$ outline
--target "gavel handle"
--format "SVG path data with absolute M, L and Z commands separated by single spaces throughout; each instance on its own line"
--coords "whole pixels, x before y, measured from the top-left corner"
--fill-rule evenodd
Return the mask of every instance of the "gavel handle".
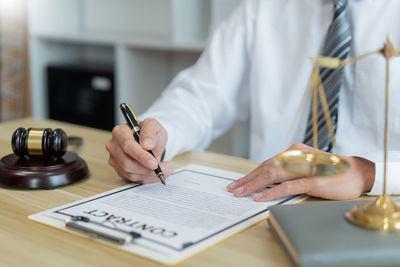
M 83 139 L 81 137 L 77 136 L 69 136 L 68 139 L 68 145 L 71 146 L 80 147 L 82 145 L 83 141 Z

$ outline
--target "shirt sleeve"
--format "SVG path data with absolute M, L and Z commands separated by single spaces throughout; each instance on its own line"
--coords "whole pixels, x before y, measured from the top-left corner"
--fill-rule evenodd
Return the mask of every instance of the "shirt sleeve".
M 207 47 L 194 66 L 180 72 L 161 95 L 145 113 L 139 116 L 140 120 L 151 117 L 157 119 L 166 130 L 168 135 L 166 149 L 165 160 L 169 160 L 176 155 L 188 150 L 197 149 L 201 150 L 207 148 L 212 140 L 226 132 L 235 122 L 239 117 L 244 116 L 248 113 L 248 92 L 245 88 L 247 73 L 249 69 L 249 56 L 251 49 L 251 43 L 253 39 L 253 24 L 256 1 L 244 1 L 231 15 L 225 22 L 220 25 L 213 35 Z
M 400 151 L 388 151 L 387 172 L 387 182 L 386 189 L 387 194 L 400 194 Z M 384 186 L 384 161 L 375 161 L 375 179 L 373 187 L 367 195 L 382 195 Z

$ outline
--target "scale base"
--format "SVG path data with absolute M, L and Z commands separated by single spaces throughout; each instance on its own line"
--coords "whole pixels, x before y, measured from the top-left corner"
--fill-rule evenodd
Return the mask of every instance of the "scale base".
M 400 207 L 394 202 L 390 196 L 384 195 L 379 197 L 374 201 L 369 201 L 365 203 L 355 206 L 346 212 L 345 216 L 348 221 L 358 226 L 366 228 L 371 229 L 377 230 L 385 232 L 394 231 L 400 231 Z
M 57 159 L 31 158 L 20 158 L 13 153 L 3 157 L 0 161 L 0 186 L 9 188 L 28 189 L 51 189 L 70 184 L 81 180 L 88 176 L 88 168 L 86 162 L 75 153 L 71 152 L 66 152 L 61 158 Z

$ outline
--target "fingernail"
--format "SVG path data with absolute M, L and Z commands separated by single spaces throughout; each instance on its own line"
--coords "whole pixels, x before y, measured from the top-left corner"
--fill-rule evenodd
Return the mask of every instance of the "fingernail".
M 235 182 L 232 183 L 227 186 L 228 191 L 231 191 L 237 187 L 237 183 Z
M 145 147 L 150 147 L 152 144 L 152 139 L 148 138 L 147 138 L 142 141 L 142 145 Z
M 236 196 L 241 195 L 244 191 L 244 187 L 243 186 L 238 188 L 234 191 L 234 193 Z
M 157 163 L 153 160 L 148 160 L 146 163 L 146 165 L 148 168 L 153 170 L 157 168 Z
M 263 198 L 263 194 L 262 193 L 258 193 L 254 195 L 253 199 L 256 201 L 261 200 Z

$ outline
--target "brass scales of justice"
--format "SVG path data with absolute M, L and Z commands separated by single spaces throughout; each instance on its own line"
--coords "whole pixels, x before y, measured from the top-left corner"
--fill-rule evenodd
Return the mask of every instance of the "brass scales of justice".
M 309 152 L 294 150 L 283 152 L 277 155 L 274 159 L 274 164 L 288 173 L 297 177 L 307 177 L 326 176 L 342 174 L 348 169 L 349 163 L 339 156 L 316 150 L 318 147 L 318 127 L 317 123 L 318 109 L 318 97 L 319 97 L 324 116 L 333 146 L 335 149 L 335 135 L 333 129 L 331 117 L 325 93 L 319 72 L 319 67 L 334 69 L 342 68 L 346 65 L 352 64 L 366 57 L 376 54 L 382 54 L 386 61 L 386 86 L 385 109 L 384 146 L 384 165 L 383 194 L 375 200 L 366 202 L 355 206 L 346 212 L 345 216 L 348 221 L 358 226 L 385 232 L 394 231 L 400 231 L 400 208 L 386 192 L 387 178 L 388 125 L 389 97 L 390 65 L 390 61 L 392 57 L 400 56 L 400 49 L 396 49 L 388 36 L 386 43 L 383 48 L 355 57 L 344 60 L 332 57 L 312 57 L 311 59 L 314 65 L 310 80 L 299 108 L 299 110 L 312 90 L 312 110 L 313 144 L 313 150 Z M 297 111 L 297 115 L 301 112 Z

